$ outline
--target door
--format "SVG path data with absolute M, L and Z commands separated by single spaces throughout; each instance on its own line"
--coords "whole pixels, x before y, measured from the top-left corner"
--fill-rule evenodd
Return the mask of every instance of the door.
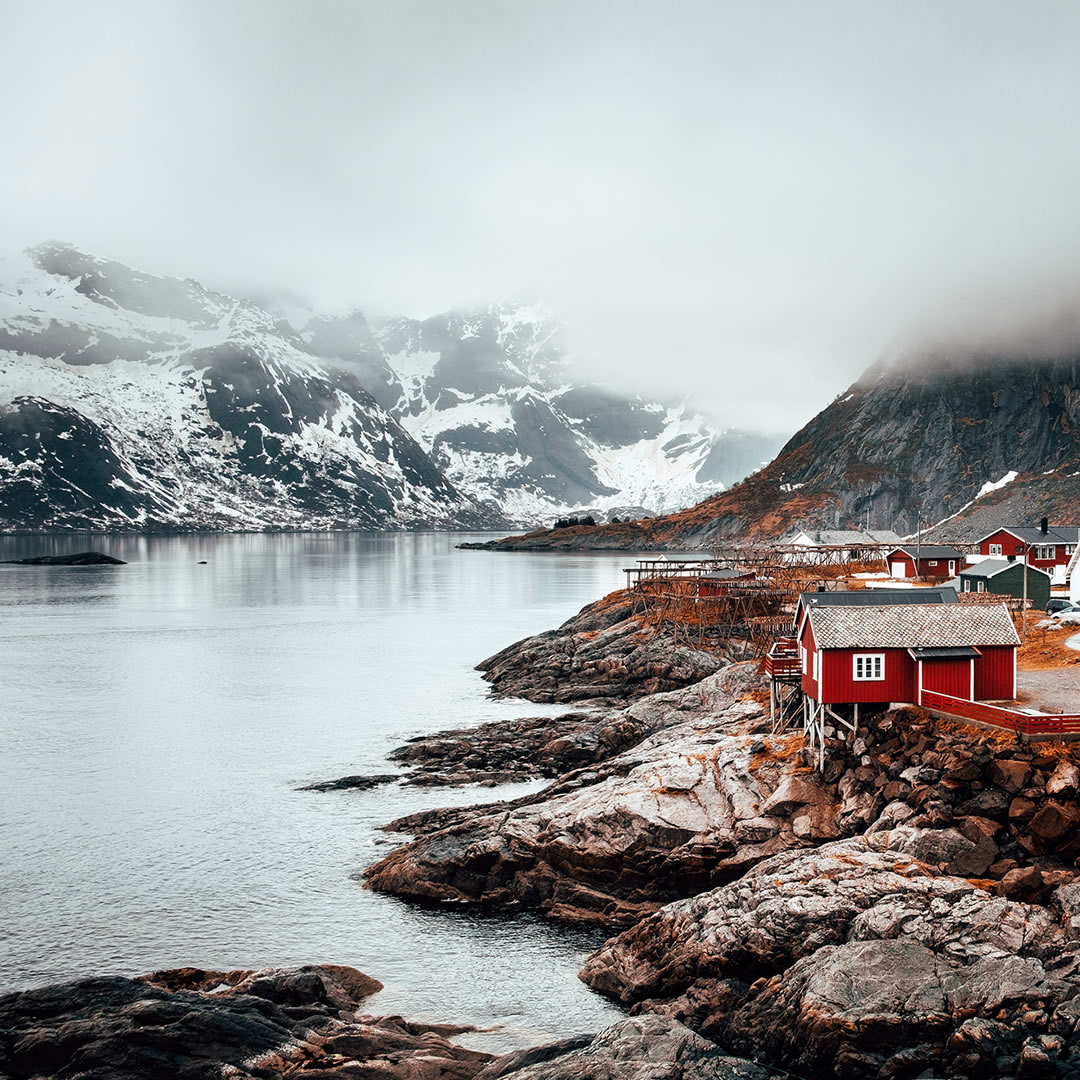
M 922 660 L 922 689 L 968 700 L 971 696 L 971 660 L 962 658 L 943 658 Z
M 956 566 L 956 560 L 949 560 L 948 567 L 949 575 L 950 577 L 955 576 Z
M 906 567 L 904 562 L 892 562 L 892 576 L 895 578 L 902 578 L 906 577 Z

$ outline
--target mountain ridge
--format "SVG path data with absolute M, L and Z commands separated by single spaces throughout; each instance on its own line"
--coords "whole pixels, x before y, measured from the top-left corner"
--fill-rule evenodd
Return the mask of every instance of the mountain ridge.
M 72 528 L 153 530 L 306 528 L 491 527 L 507 519 L 458 492 L 408 434 L 378 405 L 353 375 L 319 363 L 293 331 L 253 304 L 210 291 L 193 281 L 157 277 L 50 242 L 21 257 L 0 288 L 0 521 L 6 529 Z
M 968 542 L 1004 523 L 1031 523 L 1046 515 L 1053 521 L 1072 523 L 1080 496 L 1080 349 L 1077 353 L 1036 359 L 989 355 L 926 357 L 919 363 L 877 363 L 793 436 L 770 464 L 726 491 L 685 510 L 646 522 L 533 534 L 496 546 L 545 549 L 700 548 L 734 539 L 778 539 L 798 528 L 871 527 Z
M 506 528 L 547 522 L 575 509 L 688 506 L 771 454 L 773 440 L 744 433 L 720 433 L 696 413 L 576 381 L 551 313 L 537 306 L 503 305 L 417 320 L 394 316 L 369 324 L 359 308 L 342 315 L 274 313 L 254 301 L 209 290 L 194 280 L 159 277 L 78 250 L 69 244 L 50 241 L 0 266 L 0 529 Z

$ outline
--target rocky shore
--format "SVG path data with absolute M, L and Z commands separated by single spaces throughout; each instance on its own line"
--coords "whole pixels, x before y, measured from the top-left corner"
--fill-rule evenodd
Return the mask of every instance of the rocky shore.
M 0 997 L 0 1076 L 10 1080 L 50 1077 L 92 1080 L 257 1080 L 288 1076 L 312 1080 L 540 1080 L 583 1080 L 594 1077 L 631 1080 L 773 1080 L 772 1072 L 726 1053 L 676 1020 L 655 1016 L 628 1019 L 597 1035 L 574 1035 L 553 1044 L 499 1056 L 467 1048 L 457 1041 L 474 1029 L 446 1024 L 415 1023 L 398 1016 L 371 1017 L 359 1008 L 382 984 L 355 969 L 337 966 L 222 972 L 188 968 L 158 972 L 139 979 L 103 976 Z
M 518 641 L 477 665 L 497 696 L 522 697 L 532 701 L 562 703 L 592 701 L 609 704 L 688 686 L 719 670 L 729 660 L 742 658 L 739 643 L 729 642 L 724 649 L 701 650 L 675 644 L 668 629 L 649 625 L 643 613 L 635 610 L 631 593 L 621 589 L 587 606 L 560 627 Z
M 425 784 L 493 783 L 539 776 L 551 781 L 543 790 L 506 802 L 419 812 L 386 826 L 412 837 L 365 872 L 369 887 L 412 901 L 540 912 L 553 919 L 602 925 L 617 933 L 584 964 L 583 981 L 631 1010 L 630 1018 L 601 1033 L 498 1058 L 465 1048 L 466 1030 L 363 1014 L 358 1007 L 379 985 L 353 969 L 323 967 L 264 972 L 163 972 L 140 980 L 98 979 L 0 998 L 0 1079 L 40 1076 L 270 1076 L 557 1080 L 724 1080 L 728 1078 L 1080 1078 L 1080 744 L 1025 743 L 1010 734 L 942 721 L 913 706 L 866 712 L 854 737 L 831 729 L 825 769 L 813 771 L 798 732 L 772 734 L 756 663 L 669 659 L 666 675 L 646 674 L 647 659 L 626 660 L 648 644 L 623 598 L 614 593 L 554 631 L 518 643 L 483 664 L 499 692 L 590 702 L 577 712 L 444 732 L 412 740 L 391 756 L 406 771 L 327 782 L 322 789 L 396 781 Z
M 429 812 L 393 824 L 415 837 L 366 871 L 369 886 L 417 901 L 468 903 L 500 909 L 535 909 L 557 919 L 628 927 L 589 959 L 581 978 L 638 1013 L 677 1021 L 731 1053 L 803 1077 L 1080 1077 L 1080 744 L 1025 743 L 1012 735 L 948 722 L 911 707 L 870 713 L 854 739 L 833 731 L 824 773 L 808 768 L 799 734 L 771 735 L 755 664 L 735 664 L 679 690 L 644 697 L 606 720 L 607 725 L 632 724 L 643 735 L 633 745 L 565 773 L 543 791 L 508 804 Z

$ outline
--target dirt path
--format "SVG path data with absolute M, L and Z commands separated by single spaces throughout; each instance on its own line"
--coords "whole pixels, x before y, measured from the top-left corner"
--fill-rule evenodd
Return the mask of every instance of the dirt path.
M 1074 665 L 1041 670 L 1017 672 L 1018 701 L 1048 713 L 1061 713 L 1080 714 L 1080 655 Z M 1073 648 L 1080 648 L 1079 642 Z

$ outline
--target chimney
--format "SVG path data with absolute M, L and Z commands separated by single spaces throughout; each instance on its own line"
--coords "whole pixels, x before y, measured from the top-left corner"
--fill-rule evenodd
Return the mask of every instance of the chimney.
M 1043 535 L 1046 535 L 1048 532 L 1048 517 L 1042 517 L 1040 523 L 1040 530 Z

